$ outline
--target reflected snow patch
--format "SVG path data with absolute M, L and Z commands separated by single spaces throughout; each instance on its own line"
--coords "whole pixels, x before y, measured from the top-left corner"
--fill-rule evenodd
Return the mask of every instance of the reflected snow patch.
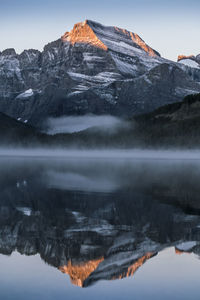
M 65 173 L 50 171 L 46 174 L 46 178 L 48 182 L 49 187 L 64 190 L 76 190 L 88 192 L 109 192 L 114 191 L 118 187 L 117 183 L 113 180 L 108 180 L 107 178 L 100 176 L 95 177 L 85 176 L 81 174 L 77 174 L 68 172 Z
M 31 216 L 32 210 L 28 207 L 17 207 L 16 209 L 22 213 L 23 214 L 27 216 Z

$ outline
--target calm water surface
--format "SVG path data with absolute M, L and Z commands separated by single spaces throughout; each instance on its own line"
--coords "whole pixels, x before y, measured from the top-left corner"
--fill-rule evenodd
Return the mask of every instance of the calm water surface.
M 0 157 L 0 299 L 7 299 L 94 299 L 154 299 L 199 299 L 200 289 L 200 191 L 200 160 L 156 159 L 156 157 L 150 159 L 126 157 L 113 158 L 87 157 L 62 158 L 48 157 Z

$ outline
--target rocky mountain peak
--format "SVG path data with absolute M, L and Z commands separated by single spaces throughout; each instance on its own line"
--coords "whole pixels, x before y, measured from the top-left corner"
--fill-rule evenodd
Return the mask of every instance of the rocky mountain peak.
M 67 32 L 61 37 L 62 41 L 66 42 L 70 42 L 73 45 L 77 43 L 82 44 L 89 44 L 94 46 L 98 48 L 103 48 L 101 49 L 107 50 L 107 46 L 100 40 L 98 38 L 93 30 L 90 25 L 89 25 L 87 20 L 83 21 L 85 22 L 81 22 L 74 25 L 73 29 L 69 32 Z
M 185 55 L 179 55 L 177 61 L 187 66 L 195 68 L 200 68 L 200 54 L 196 56 L 192 55 L 187 56 Z
M 90 44 L 96 47 L 106 50 L 110 49 L 115 51 L 117 48 L 122 47 L 134 51 L 135 49 L 139 49 L 143 51 L 149 55 L 153 57 L 160 56 L 160 54 L 145 43 L 137 34 L 124 29 L 112 26 L 103 26 L 102 24 L 89 20 L 84 20 L 86 21 L 75 24 L 73 29 L 69 32 L 66 32 L 62 37 L 63 42 L 69 42 L 73 45 L 76 43 L 83 43 Z
M 84 286 L 84 282 L 90 275 L 92 273 L 96 270 L 98 266 L 104 259 L 103 257 L 100 258 L 95 260 L 91 260 L 77 264 L 73 264 L 70 260 L 67 265 L 58 268 L 63 273 L 68 274 L 70 277 L 71 283 L 80 287 L 82 287 Z
M 1 53 L 2 56 L 16 56 L 16 52 L 14 48 L 10 48 L 6 49 L 3 51 Z
M 195 56 L 193 55 L 185 56 L 187 55 L 179 55 L 177 61 L 180 61 L 186 59 L 195 59 Z
M 199 53 L 196 57 L 196 59 L 200 64 L 200 55 Z

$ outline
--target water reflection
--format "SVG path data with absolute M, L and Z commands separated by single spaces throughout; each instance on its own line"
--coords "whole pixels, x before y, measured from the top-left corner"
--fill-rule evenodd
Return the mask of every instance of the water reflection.
M 200 162 L 196 161 L 132 160 L 117 159 L 113 161 L 109 159 L 41 159 L 5 158 L 1 161 L 0 169 L 0 254 L 10 255 L 14 251 L 27 255 L 34 255 L 39 254 L 43 261 L 69 276 L 73 284 L 83 287 L 87 287 L 101 280 L 113 280 L 120 279 L 134 275 L 139 268 L 163 250 L 172 246 L 175 254 L 192 253 L 200 257 L 200 210 L 199 191 Z

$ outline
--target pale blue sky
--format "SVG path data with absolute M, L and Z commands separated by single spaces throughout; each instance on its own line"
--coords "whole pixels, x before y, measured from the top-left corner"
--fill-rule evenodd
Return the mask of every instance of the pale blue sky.
M 167 0 L 100 0 L 98 1 L 92 0 L 13 0 L 0 0 L 0 51 L 13 46 L 19 54 L 25 49 L 31 48 L 42 49 L 45 44 L 58 38 L 66 31 L 72 30 L 73 24 L 88 19 L 94 20 L 106 25 L 113 25 L 124 28 L 137 33 L 151 46 L 162 54 L 164 57 L 175 60 L 179 54 L 200 54 L 200 19 L 199 15 L 200 9 L 200 0 Z

